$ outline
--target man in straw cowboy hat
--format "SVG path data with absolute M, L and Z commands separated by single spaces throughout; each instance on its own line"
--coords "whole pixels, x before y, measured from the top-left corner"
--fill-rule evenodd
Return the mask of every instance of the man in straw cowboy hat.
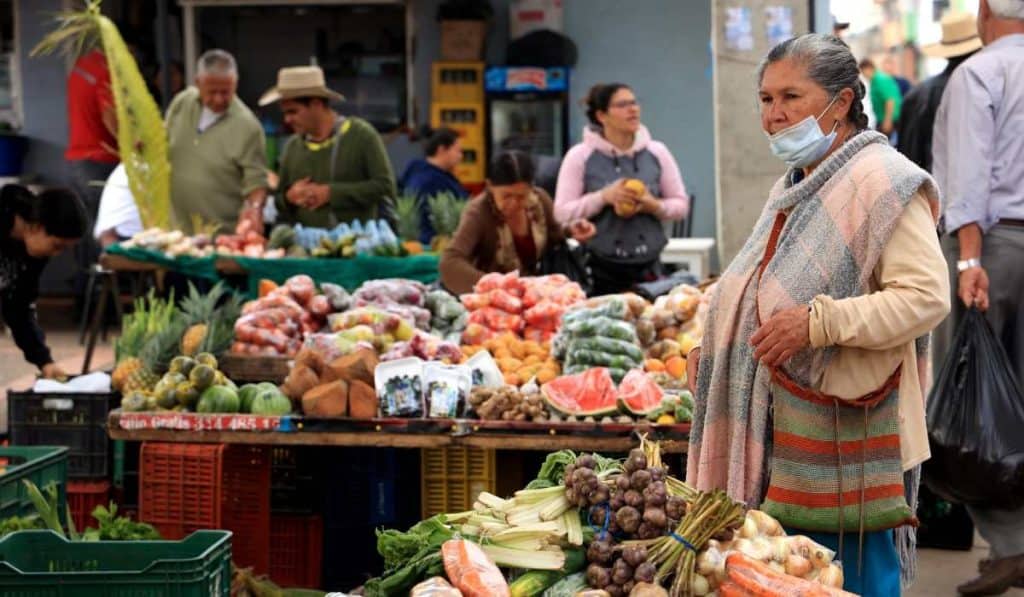
M 956 68 L 949 77 L 936 118 L 933 143 L 933 172 L 943 194 L 944 235 L 942 243 L 953 279 L 958 279 L 951 317 L 935 332 L 937 358 L 942 358 L 952 345 L 954 331 L 970 305 L 980 309 L 1001 341 L 1018 380 L 1024 380 L 1024 269 L 1020 263 L 1024 250 L 1024 117 L 1024 0 L 980 0 L 977 23 L 984 48 Z M 957 588 L 962 595 L 997 595 L 1024 580 L 1024 507 L 1013 511 L 968 506 L 968 511 L 991 550 L 991 559 L 979 565 L 980 577 Z
M 396 195 L 394 177 L 382 139 L 371 124 L 359 118 L 340 116 L 330 104 L 344 100 L 342 95 L 326 87 L 323 71 L 317 65 L 280 68 L 276 86 L 265 93 L 258 102 L 262 107 L 279 101 L 285 121 L 295 133 L 285 144 L 280 157 L 280 183 L 276 203 L 279 213 L 279 221 L 328 228 L 357 219 L 364 221 L 378 218 L 389 200 Z
M 925 170 L 931 171 L 933 128 L 937 111 L 950 75 L 957 67 L 981 48 L 983 44 L 977 32 L 976 17 L 969 13 L 959 12 L 946 14 L 941 20 L 942 38 L 940 42 L 924 46 L 921 51 L 929 57 L 944 58 L 948 61 L 944 70 L 915 87 L 905 96 L 900 120 L 897 149 Z

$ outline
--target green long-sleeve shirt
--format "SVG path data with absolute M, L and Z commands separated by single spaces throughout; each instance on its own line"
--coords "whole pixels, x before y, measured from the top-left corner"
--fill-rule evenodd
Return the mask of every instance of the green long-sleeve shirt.
M 340 223 L 358 219 L 362 221 L 379 218 L 379 208 L 384 201 L 396 195 L 394 175 L 381 138 L 371 124 L 359 118 L 347 117 L 340 127 L 339 135 L 332 143 L 315 150 L 310 148 L 301 137 L 294 135 L 287 141 L 281 155 L 279 188 L 275 201 L 280 215 L 277 221 L 289 223 L 300 223 L 305 226 L 328 228 Z M 306 177 L 317 184 L 326 184 L 330 187 L 329 202 L 315 210 L 301 208 L 287 201 L 287 192 L 294 183 Z
M 217 223 L 223 233 L 233 233 L 245 198 L 254 190 L 266 187 L 265 139 L 261 125 L 254 115 L 236 95 L 225 114 L 202 133 L 197 130 L 202 107 L 196 87 L 190 87 L 177 95 L 168 108 L 166 120 L 171 168 L 171 186 L 172 220 L 175 227 L 189 234 L 193 234 L 192 215 L 197 214 L 207 223 Z

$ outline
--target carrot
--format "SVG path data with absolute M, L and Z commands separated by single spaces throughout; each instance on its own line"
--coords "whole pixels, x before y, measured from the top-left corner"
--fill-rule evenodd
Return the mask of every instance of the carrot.
M 729 580 L 753 596 L 762 597 L 855 597 L 853 594 L 775 571 L 765 564 L 738 552 L 734 552 L 727 557 L 726 568 Z
M 467 597 L 510 597 L 510 591 L 507 582 L 499 569 L 482 550 L 479 546 L 472 542 L 460 539 L 453 539 L 442 544 L 442 555 L 446 575 L 456 587 Z
M 726 581 L 717 588 L 718 597 L 751 597 L 752 594 L 735 583 L 730 581 Z

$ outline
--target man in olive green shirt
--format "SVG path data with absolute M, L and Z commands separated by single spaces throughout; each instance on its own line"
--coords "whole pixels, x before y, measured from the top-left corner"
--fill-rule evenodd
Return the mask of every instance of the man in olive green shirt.
M 175 227 L 190 234 L 194 233 L 193 216 L 198 216 L 206 223 L 219 225 L 219 233 L 256 231 L 263 234 L 262 210 L 267 196 L 266 184 L 265 139 L 259 121 L 237 96 L 237 69 L 234 57 L 222 50 L 210 50 L 202 55 L 198 62 L 195 85 L 179 93 L 168 108 L 166 119 L 171 167 L 172 219 Z
M 380 217 L 386 202 L 396 195 L 395 179 L 382 140 L 371 124 L 356 117 L 342 117 L 330 107 L 330 102 L 344 100 L 341 95 L 327 88 L 322 70 L 314 66 L 284 68 L 279 71 L 277 86 L 265 93 L 258 103 L 262 106 L 279 101 L 286 122 L 295 133 L 285 144 L 281 154 L 279 172 L 280 180 L 276 202 L 281 222 L 302 224 L 306 226 L 328 228 L 357 219 L 363 222 Z

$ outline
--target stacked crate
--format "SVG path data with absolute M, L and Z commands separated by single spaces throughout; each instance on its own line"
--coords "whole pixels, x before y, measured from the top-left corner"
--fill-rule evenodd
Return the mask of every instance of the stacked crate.
M 463 161 L 455 170 L 455 175 L 464 186 L 477 186 L 483 183 L 486 175 L 487 158 L 486 153 L 484 85 L 483 78 L 484 62 L 435 62 L 432 66 L 431 126 L 435 128 L 444 127 L 451 128 L 459 133 L 464 154 Z
M 47 445 L 67 447 L 67 480 L 65 490 L 72 520 L 78 530 L 97 525 L 91 514 L 95 506 L 108 504 L 111 487 L 110 482 L 112 443 L 107 436 L 106 421 L 108 412 L 119 404 L 119 396 L 114 393 L 45 393 L 8 391 L 8 416 L 11 444 L 17 446 L 34 446 Z

